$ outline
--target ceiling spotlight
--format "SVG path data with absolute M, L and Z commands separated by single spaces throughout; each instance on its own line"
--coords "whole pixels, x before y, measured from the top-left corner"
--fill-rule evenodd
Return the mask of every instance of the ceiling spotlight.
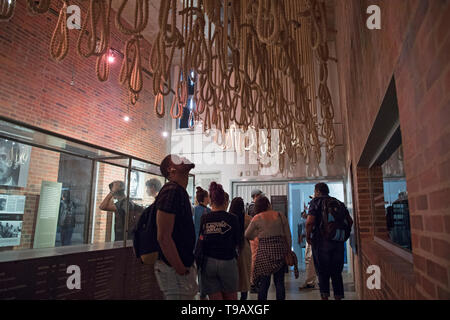
M 108 62 L 110 63 L 114 63 L 115 59 L 115 58 L 111 53 L 108 57 Z
M 124 118 L 124 121 L 128 122 L 130 119 L 128 116 L 124 116 L 123 120 Z

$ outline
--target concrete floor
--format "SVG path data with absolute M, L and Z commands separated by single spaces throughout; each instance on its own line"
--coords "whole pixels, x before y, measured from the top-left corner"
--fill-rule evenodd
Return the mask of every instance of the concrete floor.
M 305 275 L 304 271 L 300 270 L 300 275 L 298 279 L 295 279 L 293 272 L 291 271 L 286 275 L 285 279 L 286 293 L 286 300 L 320 300 L 320 294 L 319 290 L 318 285 L 313 289 L 301 290 L 300 292 L 299 288 L 303 283 Z M 357 297 L 352 279 L 352 275 L 346 271 L 344 271 L 343 274 L 345 293 L 345 300 L 357 300 Z M 272 281 L 268 296 L 268 300 L 276 300 L 275 288 L 272 277 Z M 257 300 L 257 294 L 249 294 L 249 300 Z M 331 288 L 331 296 L 330 300 L 334 299 L 333 298 L 333 293 Z M 238 293 L 238 298 L 240 296 Z
M 299 287 L 303 284 L 305 276 L 305 271 L 300 269 L 300 274 L 298 279 L 296 279 L 292 270 L 285 277 L 286 296 L 286 300 L 321 300 L 320 295 L 318 284 L 314 289 L 299 290 Z M 356 300 L 358 299 L 354 288 L 354 284 L 352 278 L 352 274 L 345 270 L 344 269 L 343 275 L 345 294 L 345 300 Z M 268 300 L 276 300 L 276 296 L 274 283 L 272 277 L 271 287 L 270 285 L 268 296 Z M 253 294 L 249 293 L 248 300 L 257 300 L 257 294 Z M 331 290 L 331 296 L 330 300 L 333 300 L 333 293 L 332 288 Z M 197 293 L 196 300 L 199 300 L 199 296 Z M 238 293 L 238 300 L 240 297 L 240 293 Z

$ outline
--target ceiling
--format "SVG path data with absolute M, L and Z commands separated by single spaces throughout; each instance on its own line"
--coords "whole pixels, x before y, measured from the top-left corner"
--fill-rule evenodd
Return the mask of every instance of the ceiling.
M 153 44 L 156 38 L 157 34 L 159 30 L 158 20 L 159 10 L 161 1 L 170 1 L 168 0 L 149 0 L 149 19 L 148 24 L 142 34 L 146 40 Z M 327 17 L 329 29 L 329 40 L 334 41 L 335 39 L 335 12 L 334 14 L 335 6 L 335 0 L 325 0 L 326 5 Z M 134 12 L 134 6 L 132 0 L 126 6 L 123 14 L 123 18 L 131 24 L 133 20 Z M 113 10 L 117 12 L 123 0 L 112 0 L 112 6 Z M 183 1 L 179 0 L 179 7 L 181 7 Z M 181 24 L 181 16 L 178 16 L 179 23 Z M 298 0 L 303 1 L 305 0 Z

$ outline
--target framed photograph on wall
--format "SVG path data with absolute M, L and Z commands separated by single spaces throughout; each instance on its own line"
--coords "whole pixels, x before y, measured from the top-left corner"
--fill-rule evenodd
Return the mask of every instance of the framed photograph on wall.
M 26 145 L 9 140 L 0 138 L 0 186 L 19 187 L 26 187 L 27 183 L 30 159 L 31 151 L 31 146 Z
M 25 206 L 25 201 L 26 197 L 21 195 L 16 195 L 0 194 L 0 247 L 11 246 L 15 246 L 20 245 L 24 210 Z

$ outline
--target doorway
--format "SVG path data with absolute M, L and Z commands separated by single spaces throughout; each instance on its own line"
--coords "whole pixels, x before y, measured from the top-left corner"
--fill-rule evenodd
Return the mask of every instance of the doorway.
M 299 268 L 303 269 L 305 268 L 304 257 L 305 252 L 304 243 L 299 243 L 299 235 L 304 227 L 304 223 L 302 223 L 301 214 L 306 205 L 307 208 L 311 199 L 310 198 L 314 193 L 314 187 L 317 182 L 293 183 L 289 183 L 289 199 L 288 218 L 292 236 L 292 249 L 297 255 L 299 264 Z M 332 182 L 327 182 L 330 191 L 330 195 L 345 203 L 344 190 L 344 185 L 342 181 L 336 181 Z M 344 261 L 346 267 L 347 265 L 347 256 L 348 246 L 346 245 L 347 250 L 345 250 L 345 259 Z

